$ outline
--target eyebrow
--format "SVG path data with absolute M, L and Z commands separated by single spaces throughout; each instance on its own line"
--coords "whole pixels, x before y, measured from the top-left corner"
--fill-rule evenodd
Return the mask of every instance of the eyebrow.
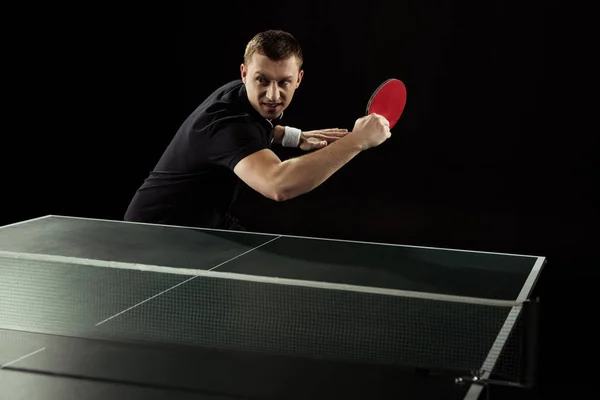
M 259 71 L 258 71 L 254 74 L 257 75 L 261 75 L 266 78 L 270 80 L 274 80 L 269 76 Z M 279 80 L 279 81 L 284 80 L 289 80 L 293 79 L 293 76 L 291 75 L 284 77 L 280 79 Z

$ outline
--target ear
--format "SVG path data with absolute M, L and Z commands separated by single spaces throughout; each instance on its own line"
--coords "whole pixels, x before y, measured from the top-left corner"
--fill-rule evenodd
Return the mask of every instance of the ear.
M 246 67 L 245 66 L 243 62 L 240 66 L 240 68 L 241 78 L 244 84 L 246 83 L 247 71 Z
M 302 71 L 301 69 L 298 74 L 298 80 L 297 78 L 296 88 L 298 88 L 302 80 L 304 73 L 303 69 Z

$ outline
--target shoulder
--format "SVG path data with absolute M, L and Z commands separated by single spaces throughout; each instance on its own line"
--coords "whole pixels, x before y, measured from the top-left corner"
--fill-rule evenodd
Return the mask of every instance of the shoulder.
M 244 127 L 249 128 L 253 128 L 263 132 L 268 131 L 272 128 L 271 124 L 259 114 L 251 105 L 248 99 L 245 87 L 240 79 L 229 82 L 221 86 L 208 95 L 206 99 L 202 102 L 192 114 L 189 121 L 194 130 L 212 131 L 225 129 L 230 130 L 238 130 Z
M 221 112 L 225 113 L 228 115 L 244 115 L 249 113 L 249 105 L 245 88 L 241 80 L 234 80 L 221 86 L 208 95 L 199 107 L 199 110 L 201 110 L 208 114 L 215 114 Z
M 241 79 L 238 79 L 227 82 L 216 89 L 206 98 L 205 103 L 216 103 L 220 102 L 233 104 L 238 103 L 241 97 L 246 95 L 245 92 L 245 87 Z

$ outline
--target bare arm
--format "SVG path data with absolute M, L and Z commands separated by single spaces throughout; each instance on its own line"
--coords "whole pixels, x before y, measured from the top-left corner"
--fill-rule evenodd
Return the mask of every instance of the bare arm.
M 274 126 L 274 135 L 273 142 L 279 144 L 281 144 L 285 129 L 284 126 L 279 125 L 275 125 L 277 126 Z
M 275 153 L 268 149 L 262 150 L 247 157 L 238 163 L 234 171 L 245 183 L 266 197 L 278 201 L 287 200 L 308 192 L 312 190 L 321 184 L 363 150 L 362 145 L 355 137 L 347 136 L 317 151 L 300 156 L 282 162 Z
M 241 160 L 234 169 L 235 173 L 249 186 L 266 197 L 278 201 L 284 201 L 306 193 L 320 185 L 332 175 L 362 151 L 378 145 L 390 137 L 389 124 L 382 116 L 371 115 L 357 120 L 353 132 L 319 150 L 282 162 L 276 154 L 268 149 L 261 150 Z

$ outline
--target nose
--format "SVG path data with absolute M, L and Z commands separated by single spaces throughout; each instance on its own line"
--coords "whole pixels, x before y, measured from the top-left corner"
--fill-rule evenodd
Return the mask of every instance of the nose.
M 269 101 L 273 102 L 277 102 L 279 100 L 279 96 L 278 83 L 274 81 L 269 84 L 267 91 L 266 97 L 267 97 Z

